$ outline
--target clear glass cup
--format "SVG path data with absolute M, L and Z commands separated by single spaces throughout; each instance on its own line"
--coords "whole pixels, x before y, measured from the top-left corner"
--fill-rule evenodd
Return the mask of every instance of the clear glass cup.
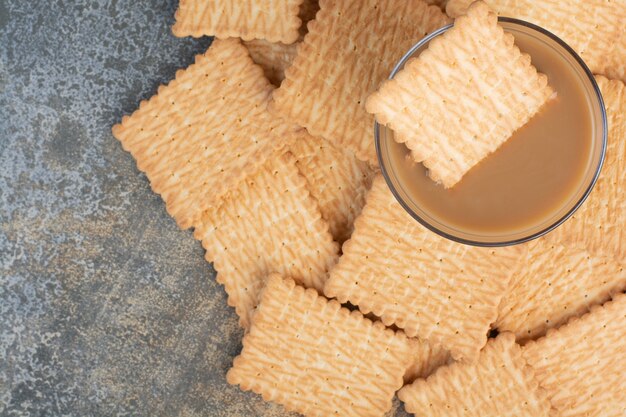
M 374 130 L 377 155 L 382 173 L 392 193 L 405 210 L 420 223 L 432 231 L 444 237 L 460 243 L 481 246 L 504 246 L 522 243 L 544 235 L 559 226 L 573 214 L 584 202 L 590 193 L 598 178 L 603 164 L 607 140 L 607 123 L 604 103 L 599 89 L 592 74 L 581 58 L 563 41 L 551 33 L 533 24 L 516 19 L 500 17 L 499 22 L 506 32 L 511 33 L 517 38 L 527 36 L 543 42 L 550 47 L 564 59 L 578 75 L 584 87 L 592 118 L 592 137 L 591 150 L 583 179 L 570 199 L 551 215 L 529 228 L 512 232 L 487 232 L 483 233 L 469 232 L 442 222 L 430 214 L 411 198 L 404 188 L 390 160 L 390 147 L 394 141 L 392 132 L 386 127 L 375 123 Z M 409 59 L 420 54 L 428 46 L 429 42 L 452 27 L 448 25 L 432 33 L 413 46 L 402 58 L 394 68 L 389 78 L 392 79 L 404 66 Z

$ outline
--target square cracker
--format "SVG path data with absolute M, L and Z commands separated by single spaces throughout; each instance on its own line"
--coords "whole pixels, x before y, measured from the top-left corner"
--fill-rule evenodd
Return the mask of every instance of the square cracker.
M 113 127 L 113 134 L 137 161 L 138 168 L 146 174 L 154 191 L 162 196 L 168 211 L 182 228 L 189 228 L 205 209 L 218 202 L 221 197 L 248 174 L 254 172 L 276 150 L 287 145 L 296 129 L 277 120 L 266 111 L 266 105 L 273 88 L 265 78 L 260 68 L 252 62 L 246 49 L 236 40 L 215 40 L 206 53 L 196 57 L 195 63 L 186 69 L 177 72 L 176 79 L 158 89 L 158 93 L 149 100 L 141 102 L 139 108 L 130 116 L 124 116 L 121 123 Z
M 611 256 L 600 256 L 586 250 L 578 248 L 568 242 L 561 244 L 543 238 L 526 244 L 527 251 L 525 255 L 514 267 L 510 284 L 498 308 L 498 318 L 495 325 L 500 331 L 514 332 L 519 342 L 545 335 L 548 329 L 562 325 L 570 318 L 586 313 L 590 307 L 605 302 L 611 295 L 626 289 L 626 268 Z
M 387 325 L 395 324 L 411 337 L 415 336 L 449 350 L 455 359 L 476 360 L 480 349 L 485 345 L 490 324 L 496 320 L 497 307 L 509 281 L 509 269 L 519 255 L 519 249 L 515 247 L 491 249 L 459 244 L 439 236 L 424 227 L 406 213 L 390 192 L 380 174 L 375 180 L 361 215 L 355 220 L 355 229 L 350 240 L 343 245 L 343 255 L 332 271 L 323 291 L 329 297 L 335 297 L 342 303 L 348 302 L 359 307 L 363 313 L 374 313 Z
M 598 306 L 581 318 L 574 319 L 565 326 L 549 331 L 546 337 L 530 343 L 523 348 L 522 354 L 535 371 L 536 376 L 540 384 L 547 392 L 553 407 L 556 409 L 559 417 L 622 417 L 626 415 L 626 362 L 625 358 L 626 346 L 626 295 L 620 294 L 602 307 Z
M 360 212 L 365 202 L 365 197 L 371 185 L 374 175 L 374 170 L 365 162 L 357 160 L 353 153 L 347 150 L 339 148 L 323 138 L 314 137 L 303 131 L 289 148 L 296 159 L 296 164 L 301 173 L 306 179 L 312 196 L 316 198 L 320 206 L 322 217 L 328 222 L 331 233 L 337 242 L 342 243 L 352 234 L 354 220 Z
M 258 308 L 253 316 L 250 331 L 244 336 L 242 354 L 237 357 L 227 375 L 228 382 L 262 395 L 265 400 L 283 404 L 289 411 L 296 411 L 306 416 L 381 416 L 390 408 L 394 394 L 402 385 L 402 376 L 410 362 L 410 347 L 405 335 L 387 329 L 379 322 L 373 323 L 357 311 L 351 312 L 336 301 L 324 298 L 312 290 L 307 290 L 275 274 L 269 277 Z
M 375 115 L 378 122 L 394 130 L 394 139 L 408 147 L 413 159 L 427 167 L 431 178 L 450 189 L 472 168 L 507 141 L 515 131 L 528 122 L 555 92 L 547 83 L 547 77 L 540 73 L 531 65 L 529 56 L 520 52 L 511 34 L 505 34 L 496 17 L 483 2 L 477 2 L 468 10 L 467 15 L 457 18 L 453 27 L 430 43 L 427 49 L 407 62 L 405 66 L 394 78 L 383 83 L 379 89 L 367 99 L 366 110 Z
M 515 342 L 514 335 L 505 333 L 489 341 L 475 364 L 455 363 L 441 368 L 426 380 L 419 380 L 399 391 L 398 396 L 404 403 L 407 411 L 423 417 L 440 417 L 469 416 L 492 417 L 539 417 L 551 415 L 551 407 L 545 391 L 540 388 L 532 370 L 523 359 L 520 347 Z
M 618 261 L 626 262 L 626 86 L 623 82 L 616 80 L 611 80 L 598 75 L 596 79 L 602 93 L 606 109 L 608 126 L 608 141 L 605 160 L 600 176 L 591 194 L 578 211 L 565 223 L 547 236 L 552 243 L 563 242 L 584 248 L 595 254 L 607 256 L 614 256 Z
M 284 78 L 284 72 L 291 64 L 296 55 L 298 42 L 290 44 L 286 44 L 279 42 L 272 42 L 262 39 L 255 39 L 243 42 L 248 49 L 254 62 L 262 67 L 266 76 L 272 84 L 279 86 Z M 304 0 L 300 7 L 300 11 L 299 16 L 302 22 L 300 29 L 300 35 L 297 41 L 301 41 L 307 31 L 306 26 L 309 21 L 315 18 L 315 14 L 319 9 L 318 0 Z
M 292 66 L 285 73 L 285 79 L 279 89 L 275 91 L 271 108 L 278 114 L 291 121 L 307 128 L 312 135 L 332 140 L 354 152 L 359 159 L 377 164 L 373 140 L 373 117 L 364 110 L 365 100 L 389 74 L 395 64 L 410 47 L 428 33 L 448 23 L 449 19 L 435 6 L 428 6 L 420 0 L 395 1 L 391 0 L 320 0 L 320 9 L 315 20 L 308 24 L 309 32 L 300 45 Z
M 244 40 L 259 39 L 265 39 L 271 42 L 282 42 L 288 44 L 295 42 L 298 38 L 301 21 L 298 15 L 303 0 L 180 0 L 179 7 L 175 15 L 176 21 L 172 29 L 175 36 L 182 37 L 187 36 L 200 37 L 205 35 L 220 38 L 238 37 Z
M 288 153 L 273 158 L 254 175 L 248 177 L 233 190 L 218 208 L 205 211 L 193 235 L 201 241 L 206 251 L 206 259 L 214 263 L 218 282 L 223 284 L 228 295 L 228 304 L 234 306 L 244 329 L 249 326 L 250 315 L 258 302 L 259 292 L 263 288 L 267 274 L 277 272 L 293 277 L 298 283 L 321 291 L 329 269 L 336 261 L 339 248 L 328 231 L 328 225 L 322 218 L 316 201 L 310 196 L 305 179 L 298 173 L 293 156 Z
M 558 36 L 571 46 L 583 59 L 592 72 L 602 74 L 612 78 L 620 79 L 626 82 L 626 0 L 485 0 L 488 5 L 500 15 L 525 20 L 538 25 Z M 453 17 L 463 15 L 473 0 L 449 0 L 446 7 L 448 14 Z

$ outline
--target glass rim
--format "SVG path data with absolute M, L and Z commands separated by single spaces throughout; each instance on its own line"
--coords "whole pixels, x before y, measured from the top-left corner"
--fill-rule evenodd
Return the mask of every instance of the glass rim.
M 403 199 L 393 184 L 391 177 L 384 163 L 382 155 L 380 132 L 381 125 L 375 120 L 374 125 L 374 133 L 375 145 L 379 167 L 387 185 L 394 197 L 406 212 L 426 228 L 442 237 L 458 243 L 480 247 L 501 247 L 521 244 L 544 236 L 558 227 L 571 217 L 582 205 L 587 199 L 597 182 L 604 164 L 608 139 L 608 127 L 606 109 L 602 95 L 593 74 L 579 55 L 565 42 L 559 37 L 544 28 L 523 20 L 507 17 L 498 17 L 498 21 L 520 25 L 536 31 L 550 38 L 562 47 L 565 51 L 569 53 L 580 66 L 590 82 L 600 107 L 602 126 L 601 148 L 599 160 L 592 178 L 582 195 L 578 200 L 565 214 L 545 228 L 517 239 L 498 241 L 480 241 L 459 237 L 439 229 L 413 211 Z M 420 40 L 407 51 L 394 67 L 388 79 L 393 79 L 415 52 L 433 39 L 453 27 L 452 23 L 436 30 Z

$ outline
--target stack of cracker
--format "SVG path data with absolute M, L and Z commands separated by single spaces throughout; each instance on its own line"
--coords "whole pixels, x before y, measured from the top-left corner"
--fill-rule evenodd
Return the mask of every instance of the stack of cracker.
M 496 59 L 507 61 L 503 82 L 490 96 L 498 108 L 522 104 L 512 117 L 495 117 L 488 143 L 481 143 L 474 155 L 460 155 L 450 144 L 451 131 L 442 130 L 438 144 L 447 148 L 437 156 L 419 137 L 403 137 L 417 159 L 444 168 L 431 174 L 449 187 L 535 113 L 552 94 L 551 89 L 498 26 L 484 3 L 475 4 L 429 52 L 410 64 L 397 82 L 381 84 L 406 50 L 429 33 L 452 21 L 441 8 L 464 15 L 469 4 L 460 0 L 362 0 L 181 0 L 173 32 L 178 36 L 216 36 L 209 50 L 112 129 L 181 228 L 194 228 L 194 236 L 201 241 L 245 333 L 242 350 L 227 375 L 228 381 L 307 416 L 384 416 L 397 390 L 408 411 L 421 416 L 620 416 L 626 413 L 624 362 L 626 312 L 623 229 L 626 203 L 623 197 L 626 132 L 626 89 L 623 83 L 597 77 L 606 102 L 610 133 L 605 171 L 586 206 L 556 233 L 527 245 L 496 249 L 466 246 L 446 240 L 423 228 L 403 210 L 372 165 L 377 164 L 371 131 L 375 116 L 401 131 L 406 116 L 417 117 L 426 128 L 442 124 L 433 111 L 416 114 L 416 90 L 426 98 L 420 111 L 447 99 L 450 88 L 467 92 L 455 115 L 468 106 L 489 115 L 498 114 L 471 95 L 468 80 L 446 77 L 451 66 L 461 65 L 478 74 L 493 66 Z M 623 21 L 622 0 L 598 3 L 598 13 L 572 19 L 595 23 L 613 44 L 609 47 L 595 34 L 589 38 L 588 57 L 598 55 L 597 45 L 606 46 L 608 60 L 594 68 L 619 77 Z M 546 2 L 525 8 L 529 16 L 549 9 L 558 17 L 572 2 Z M 523 10 L 524 1 L 486 1 L 498 10 Z M 474 132 L 486 133 L 485 127 L 476 121 Z M 494 327 L 504 333 L 488 339 Z

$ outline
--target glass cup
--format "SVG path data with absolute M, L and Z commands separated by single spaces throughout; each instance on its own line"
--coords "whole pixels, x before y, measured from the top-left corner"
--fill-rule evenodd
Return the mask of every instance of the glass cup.
M 463 230 L 439 220 L 420 206 L 405 189 L 390 159 L 390 150 L 394 141 L 392 132 L 386 127 L 377 123 L 374 125 L 375 144 L 381 171 L 391 191 L 400 204 L 413 218 L 432 231 L 444 237 L 457 242 L 471 245 L 492 247 L 518 244 L 540 237 L 553 230 L 570 217 L 584 202 L 590 193 L 598 178 L 603 164 L 607 140 L 607 123 L 604 103 L 599 89 L 592 74 L 581 58 L 563 41 L 551 33 L 533 24 L 517 19 L 499 17 L 499 23 L 506 32 L 513 34 L 515 38 L 528 37 L 541 42 L 553 49 L 575 71 L 583 86 L 591 114 L 592 126 L 592 137 L 591 148 L 584 175 L 577 189 L 568 200 L 563 203 L 560 208 L 530 227 L 523 230 L 493 232 L 489 231 L 481 232 Z M 453 25 L 448 25 L 432 33 L 413 46 L 402 58 L 394 68 L 389 78 L 392 79 L 404 66 L 406 62 L 426 49 L 430 41 L 450 29 Z

